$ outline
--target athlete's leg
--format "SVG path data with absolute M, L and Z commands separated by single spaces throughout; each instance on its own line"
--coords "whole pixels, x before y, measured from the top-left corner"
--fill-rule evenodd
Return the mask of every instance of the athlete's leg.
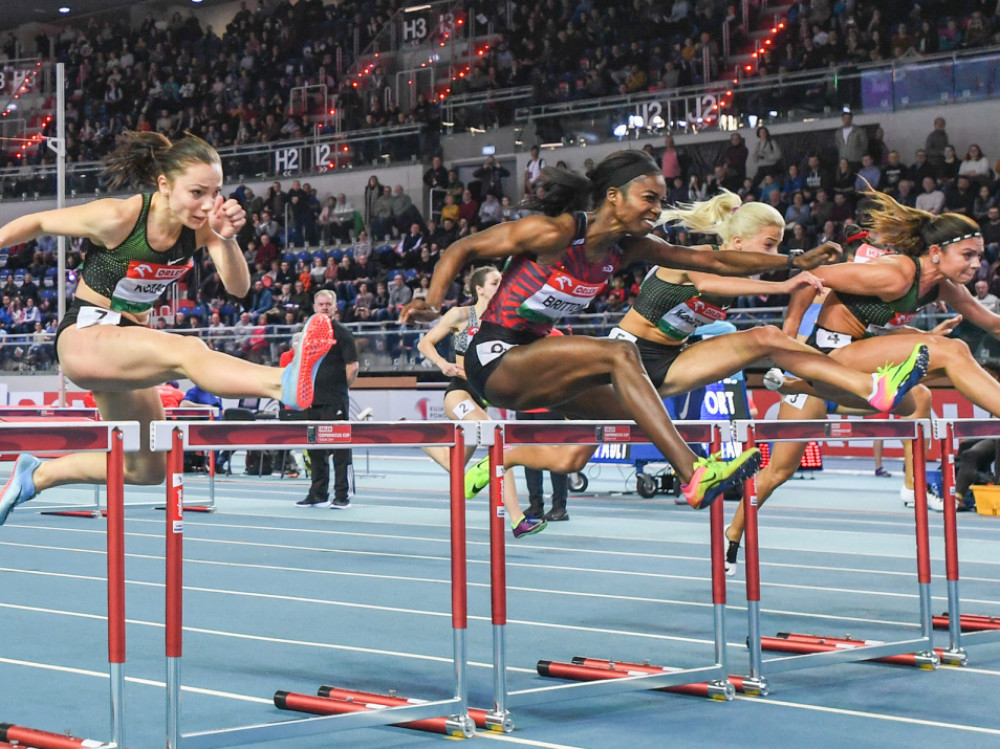
M 455 421 L 470 421 L 489 420 L 488 414 L 479 406 L 468 392 L 460 390 L 451 390 L 444 395 L 444 411 L 448 418 Z M 447 471 L 450 471 L 450 451 L 447 447 L 424 447 L 422 449 L 426 454 Z M 466 445 L 465 456 L 466 463 L 476 450 L 476 445 Z
M 161 483 L 165 479 L 166 453 L 152 453 L 149 448 L 149 422 L 164 419 L 164 411 L 156 388 L 149 388 L 130 392 L 93 393 L 104 421 L 123 420 L 138 420 L 140 424 L 140 451 L 124 453 L 125 482 L 129 484 L 154 485 Z M 107 482 L 106 455 L 102 453 L 75 453 L 41 463 L 33 475 L 36 492 L 50 487 L 74 483 L 100 484 Z

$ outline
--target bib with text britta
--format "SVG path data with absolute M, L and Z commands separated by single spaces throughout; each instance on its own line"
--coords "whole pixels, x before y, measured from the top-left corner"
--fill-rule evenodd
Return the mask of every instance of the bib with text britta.
M 137 313 L 145 312 L 152 308 L 164 290 L 172 283 L 180 279 L 194 264 L 189 258 L 186 263 L 174 265 L 161 264 L 132 260 L 129 264 L 125 275 L 116 285 L 111 298 L 111 309 L 116 310 Z
M 667 336 L 678 341 L 682 341 L 692 334 L 698 327 L 726 319 L 727 314 L 725 310 L 709 303 L 699 297 L 693 297 L 685 302 L 677 305 L 665 313 L 657 322 L 657 328 Z
M 562 271 L 556 270 L 549 277 L 544 286 L 522 302 L 518 309 L 518 314 L 525 318 L 534 322 L 549 322 L 570 315 L 576 314 L 587 308 L 591 302 L 606 286 L 604 282 L 597 284 L 585 283 Z

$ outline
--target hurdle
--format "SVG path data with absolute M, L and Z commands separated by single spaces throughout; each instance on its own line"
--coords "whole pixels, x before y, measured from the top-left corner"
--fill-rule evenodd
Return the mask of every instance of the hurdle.
M 575 668 L 561 668 L 552 661 L 541 661 L 538 667 L 540 674 L 573 679 L 574 683 L 554 685 L 509 691 L 506 678 L 506 593 L 505 526 L 503 498 L 503 451 L 505 445 L 598 445 L 606 443 L 649 443 L 649 438 L 632 422 L 534 421 L 503 422 L 480 422 L 480 444 L 488 445 L 490 469 L 490 500 L 491 584 L 493 638 L 493 682 L 494 704 L 489 720 L 495 724 L 513 721 L 508 708 L 512 707 L 657 689 L 708 681 L 711 687 L 703 695 L 724 700 L 734 699 L 734 687 L 728 680 L 726 663 L 725 616 L 726 593 L 722 542 L 723 534 L 723 509 L 721 500 L 712 504 L 709 511 L 710 527 L 715 661 L 708 666 L 686 669 L 654 667 L 647 671 L 620 674 L 613 669 L 593 667 L 587 662 L 575 664 Z M 711 444 L 715 450 L 721 441 L 721 429 L 730 430 L 729 421 L 674 422 L 685 442 Z
M 50 421 L 43 423 L 0 423 L 0 453 L 58 453 L 103 452 L 107 454 L 107 478 L 108 512 L 107 521 L 108 651 L 110 686 L 110 711 L 111 745 L 125 747 L 124 665 L 126 660 L 125 629 L 124 451 L 138 451 L 140 443 L 139 422 L 93 422 Z M 45 732 L 4 723 L 4 741 L 46 749 L 60 749 L 71 744 L 39 743 L 39 739 L 45 740 Z M 85 741 L 71 746 L 104 746 L 99 743 Z
M 90 407 L 27 406 L 0 407 L 0 421 L 27 421 L 36 422 L 40 420 L 65 419 L 99 421 L 101 417 L 99 409 Z M 107 516 L 107 510 L 102 508 L 100 496 L 100 485 L 94 485 L 94 505 L 85 509 L 39 509 L 40 514 L 55 516 L 96 518 Z M 166 418 L 173 420 L 210 420 L 214 418 L 214 409 L 209 406 L 164 408 Z M 208 460 L 209 500 L 207 504 L 199 505 L 187 505 L 185 509 L 196 512 L 215 512 L 215 461 L 214 452 L 210 452 Z M 153 503 L 131 503 L 126 507 L 155 507 L 155 509 L 166 509 Z
M 935 629 L 947 629 L 949 633 L 949 644 L 945 651 L 947 662 L 953 665 L 965 665 L 968 657 L 962 643 L 975 644 L 1000 640 L 1000 617 L 983 615 L 961 614 L 959 587 L 959 568 L 955 468 L 956 446 L 958 440 L 969 438 L 1000 438 L 1000 424 L 994 419 L 970 419 L 951 418 L 934 420 L 935 437 L 940 441 L 944 506 L 943 519 L 947 589 L 948 610 L 941 615 L 932 617 Z
M 926 492 L 926 436 L 930 426 L 928 420 L 859 420 L 837 421 L 824 420 L 740 421 L 735 423 L 738 438 L 750 447 L 761 441 L 775 442 L 788 441 L 794 442 L 893 439 L 913 441 L 915 496 L 915 530 L 916 534 L 920 637 L 896 641 L 858 640 L 783 632 L 774 638 L 762 638 L 760 618 L 760 577 L 758 523 L 758 503 L 753 479 L 744 483 L 745 547 L 745 564 L 750 674 L 744 678 L 744 684 L 756 686 L 765 695 L 767 691 L 767 675 L 831 664 L 881 659 L 903 655 L 907 658 L 892 658 L 891 662 L 933 669 L 940 664 L 940 656 L 933 650 L 931 614 L 929 537 Z M 779 650 L 790 655 L 763 660 L 761 650 Z
M 166 747 L 193 749 L 251 744 L 439 717 L 448 712 L 448 734 L 469 737 L 475 732 L 467 707 L 467 580 L 464 483 L 465 431 L 475 434 L 476 425 L 470 422 L 409 421 L 405 422 L 228 421 L 210 422 L 179 422 L 157 421 L 150 424 L 150 443 L 153 451 L 167 453 L 166 571 Z M 336 714 L 278 723 L 265 723 L 186 734 L 181 734 L 180 713 L 183 595 L 183 452 L 188 449 L 314 448 L 318 445 L 337 447 L 377 446 L 406 447 L 441 446 L 450 448 L 451 595 L 453 646 L 454 698 Z
M 97 408 L 89 407 L 29 406 L 6 406 L 0 408 L 0 421 L 21 422 L 35 422 L 56 419 L 92 421 L 100 420 L 100 414 Z M 106 513 L 101 510 L 100 491 L 99 485 L 94 485 L 93 494 L 93 505 L 85 509 L 39 509 L 40 514 L 61 516 L 98 518 Z

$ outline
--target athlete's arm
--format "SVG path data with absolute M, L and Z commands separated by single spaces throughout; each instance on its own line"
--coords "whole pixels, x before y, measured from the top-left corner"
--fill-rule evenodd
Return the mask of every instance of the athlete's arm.
M 0 227 L 0 248 L 24 243 L 45 234 L 86 238 L 103 247 L 115 248 L 126 239 L 133 227 L 141 207 L 141 195 L 126 199 L 102 199 L 74 206 L 29 214 L 17 218 Z
M 449 335 L 461 329 L 463 320 L 468 321 L 469 307 L 454 307 L 446 312 L 434 326 L 418 341 L 417 348 L 422 354 L 445 374 L 449 376 L 456 376 L 461 368 L 455 364 L 448 361 L 437 352 L 436 345 Z
M 691 271 L 687 274 L 693 285 L 702 293 L 725 297 L 734 297 L 743 295 L 770 294 L 789 294 L 805 286 L 810 286 L 815 292 L 823 289 L 823 283 L 811 272 L 802 272 L 782 282 L 765 281 L 749 278 L 734 278 Z
M 792 293 L 782 326 L 783 333 L 793 338 L 797 338 L 799 329 L 806 311 L 816 298 L 816 289 L 810 285 L 799 289 Z
M 939 298 L 962 315 L 963 319 L 989 333 L 995 338 L 1000 338 L 1000 316 L 989 311 L 979 303 L 967 288 L 944 279 L 939 286 Z
M 637 260 L 679 269 L 699 271 L 726 276 L 747 276 L 790 267 L 788 256 L 757 252 L 725 250 L 706 252 L 671 244 L 655 236 L 648 235 L 643 237 L 627 236 L 620 241 L 620 246 L 626 251 L 622 265 L 627 266 Z M 792 259 L 791 267 L 802 269 L 812 269 L 824 263 L 836 261 L 840 256 L 840 246 L 834 243 L 826 243 Z
M 229 293 L 237 297 L 244 297 L 250 291 L 250 275 L 248 266 L 236 237 L 246 221 L 246 214 L 241 205 L 234 199 L 223 200 L 222 195 L 217 195 L 215 207 L 209 217 L 208 224 L 199 230 L 198 241 L 206 246 L 224 286 Z
M 575 221 L 572 215 L 565 214 L 554 218 L 543 216 L 528 216 L 513 222 L 499 224 L 456 241 L 443 252 L 435 266 L 426 299 L 411 301 L 401 314 L 401 323 L 411 318 L 427 320 L 436 317 L 448 286 L 468 262 L 478 259 L 485 260 L 528 254 L 542 256 L 563 252 L 572 239 L 575 229 Z
M 887 255 L 865 263 L 842 263 L 815 269 L 813 274 L 821 279 L 825 286 L 835 291 L 874 297 L 887 301 L 898 299 L 904 295 L 913 284 L 915 273 L 912 261 L 904 256 L 898 255 Z

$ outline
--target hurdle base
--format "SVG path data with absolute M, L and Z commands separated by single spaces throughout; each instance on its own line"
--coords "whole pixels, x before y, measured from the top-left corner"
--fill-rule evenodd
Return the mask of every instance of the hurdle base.
M 190 512 L 213 513 L 217 510 L 215 506 L 196 505 L 184 505 L 182 509 L 183 512 Z M 164 511 L 168 508 L 164 506 L 157 506 L 152 509 L 159 511 Z
M 624 678 L 640 675 L 666 674 L 680 669 L 643 664 L 589 658 L 577 656 L 569 663 L 541 660 L 536 663 L 536 670 L 541 676 L 579 681 L 595 681 Z M 711 682 L 699 682 L 656 688 L 651 690 L 705 697 L 718 701 L 731 701 L 739 688 L 734 684 L 743 680 L 739 677 L 728 677 L 733 680 L 715 680 Z
M 939 653 L 940 660 L 942 665 L 962 667 L 968 665 L 968 657 L 964 648 L 953 648 L 949 647 Z
M 758 697 L 768 696 L 769 692 L 769 686 L 765 677 L 748 676 L 740 677 L 741 683 L 741 693 L 747 696 Z
M 800 654 L 815 654 L 827 652 L 835 652 L 887 644 L 880 641 L 857 640 L 849 637 L 842 638 L 793 633 L 778 633 L 776 637 L 761 637 L 761 650 Z M 865 659 L 866 661 L 916 667 L 925 670 L 934 670 L 941 664 L 941 649 L 913 653 L 903 653 Z
M 982 615 L 964 614 L 960 614 L 959 619 L 960 631 L 965 632 L 974 632 L 983 631 L 1000 630 L 1000 617 Z M 942 630 L 950 628 L 950 616 L 948 612 L 944 612 L 942 615 L 932 617 L 933 628 Z
M 106 743 L 78 738 L 69 735 L 34 729 L 8 723 L 0 723 L 0 742 L 4 742 L 8 745 L 23 747 L 32 747 L 36 749 L 80 749 L 84 747 L 92 747 L 96 749 L 109 749 L 115 745 Z
M 75 517 L 86 518 L 96 518 L 106 516 L 106 511 L 100 510 L 44 510 L 39 512 L 40 515 L 55 516 Z
M 316 692 L 318 697 L 350 702 L 388 707 L 395 707 L 422 703 L 427 701 L 418 699 L 399 697 L 394 690 L 390 690 L 389 694 L 383 694 L 328 685 L 321 685 Z M 509 721 L 509 729 L 502 723 L 491 722 L 491 713 L 484 709 L 468 707 L 467 712 L 475 727 L 489 730 L 509 732 L 513 731 L 513 720 Z
M 510 712 L 505 710 L 501 712 L 497 711 L 487 711 L 485 718 L 485 728 L 492 731 L 506 733 L 511 733 L 514 729 L 514 722 Z

